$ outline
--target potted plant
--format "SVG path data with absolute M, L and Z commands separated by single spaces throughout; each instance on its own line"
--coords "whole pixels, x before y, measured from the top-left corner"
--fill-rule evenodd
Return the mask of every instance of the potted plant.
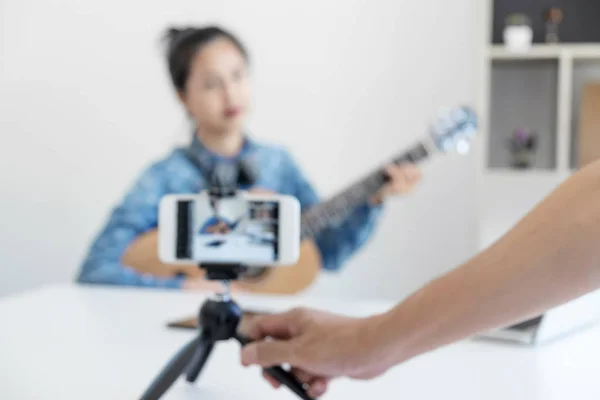
M 507 16 L 503 33 L 504 42 L 506 47 L 510 50 L 520 52 L 529 50 L 533 41 L 533 30 L 531 24 L 531 19 L 526 14 L 518 13 L 514 13 Z
M 509 139 L 509 146 L 512 156 L 512 166 L 515 168 L 530 168 L 533 163 L 533 158 L 537 145 L 537 141 L 538 137 L 536 133 L 526 128 L 517 128 Z

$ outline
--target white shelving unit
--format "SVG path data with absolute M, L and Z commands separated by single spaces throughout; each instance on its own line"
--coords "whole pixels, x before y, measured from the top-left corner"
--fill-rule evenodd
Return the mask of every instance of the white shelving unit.
M 502 45 L 491 45 L 493 0 L 485 0 L 480 3 L 482 37 L 477 110 L 479 118 L 479 132 L 477 150 L 478 225 L 479 250 L 487 247 L 499 238 L 540 201 L 571 174 L 576 166 L 576 137 L 580 91 L 583 84 L 590 81 L 600 81 L 600 44 L 535 44 L 528 52 L 511 52 Z M 540 133 L 540 144 L 534 167 L 526 170 L 513 169 L 509 166 L 506 140 L 514 128 L 526 125 Z
M 524 53 L 508 51 L 503 45 L 489 45 L 487 48 L 487 58 L 495 60 L 513 60 L 550 59 L 562 59 L 566 60 L 579 59 L 600 59 L 600 44 L 559 44 L 555 45 L 539 44 L 534 44 L 530 50 Z

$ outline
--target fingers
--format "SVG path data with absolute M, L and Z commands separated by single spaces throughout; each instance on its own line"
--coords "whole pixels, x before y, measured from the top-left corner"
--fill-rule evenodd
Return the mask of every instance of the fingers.
M 250 337 L 256 340 L 262 339 L 266 337 L 273 337 L 279 339 L 287 339 L 293 336 L 296 329 L 296 323 L 293 312 L 290 311 L 285 313 L 264 315 L 255 317 L 252 321 L 249 321 L 247 330 Z
M 281 385 L 279 382 L 265 371 L 263 370 L 262 374 L 265 379 L 276 389 L 280 387 Z
M 297 356 L 297 352 L 300 329 L 299 328 L 306 316 L 307 310 L 295 309 L 284 313 L 267 315 L 255 317 L 253 321 L 249 321 L 248 325 L 246 329 L 250 337 L 256 341 L 243 346 L 241 358 L 242 364 L 246 366 L 255 364 L 264 367 L 285 364 L 297 365 L 298 361 Z
M 317 398 L 322 396 L 328 389 L 329 379 L 324 377 L 314 376 L 305 372 L 301 370 L 296 369 L 292 369 L 292 373 L 297 377 L 299 381 L 306 385 L 307 394 L 311 397 Z M 273 388 L 277 389 L 281 387 L 281 383 L 274 378 L 265 371 L 263 371 L 262 374 L 264 378 Z
M 187 290 L 208 291 L 216 291 L 220 289 L 220 284 L 216 282 L 207 280 L 203 277 L 199 277 L 197 278 L 190 278 L 185 280 L 183 284 L 183 289 Z
M 409 165 L 404 168 L 403 169 L 406 175 L 410 181 L 415 182 L 421 179 L 422 175 L 422 171 L 420 169 L 413 165 Z
M 418 168 L 413 164 L 405 164 L 399 166 L 391 165 L 386 168 L 386 172 L 390 178 L 390 190 L 393 192 L 405 193 L 411 190 L 414 186 L 421 178 L 422 174 L 419 168 Z
M 327 389 L 329 381 L 327 378 L 311 374 L 301 369 L 293 368 L 292 373 L 297 377 L 299 381 L 307 385 L 308 386 L 307 391 L 308 395 L 312 397 L 319 397 L 323 395 Z
M 291 372 L 296 376 L 299 381 L 303 383 L 310 384 L 315 380 L 319 378 L 319 377 L 313 374 L 311 374 L 301 369 L 296 368 L 292 368 Z
M 308 395 L 315 398 L 322 397 L 320 396 L 324 395 L 327 390 L 328 386 L 328 380 L 324 378 L 318 378 L 312 382 L 308 390 Z
M 295 355 L 295 345 L 293 340 L 275 340 L 273 339 L 254 342 L 247 345 L 242 349 L 242 363 L 244 366 L 257 365 L 264 367 L 268 367 L 283 364 L 295 364 L 296 360 Z
M 261 194 L 273 194 L 274 192 L 270 190 L 260 187 L 256 186 L 258 187 L 254 187 L 248 190 L 248 192 L 252 193 Z
M 386 167 L 386 171 L 392 179 L 396 178 L 400 180 L 413 181 L 418 180 L 422 174 L 420 170 L 416 165 L 412 164 L 403 164 L 401 165 L 390 165 Z
M 322 396 L 328 389 L 329 379 L 322 377 L 312 375 L 305 372 L 301 370 L 296 369 L 292 369 L 292 373 L 296 376 L 298 380 L 304 384 L 307 394 L 311 397 L 317 398 Z M 273 388 L 277 389 L 281 387 L 281 383 L 268 374 L 266 371 L 263 371 L 262 375 L 268 382 Z

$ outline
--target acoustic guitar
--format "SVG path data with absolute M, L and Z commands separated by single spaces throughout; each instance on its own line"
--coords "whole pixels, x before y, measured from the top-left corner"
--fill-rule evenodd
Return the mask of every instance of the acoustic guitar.
M 301 214 L 301 243 L 299 259 L 295 265 L 275 268 L 258 268 L 263 272 L 256 280 L 249 278 L 246 285 L 252 292 L 286 294 L 297 293 L 307 288 L 314 282 L 322 267 L 321 256 L 314 239 L 324 230 L 337 225 L 344 221 L 356 208 L 365 203 L 385 185 L 388 179 L 383 167 L 364 177 L 330 199 L 312 207 Z M 419 163 L 438 153 L 447 153 L 454 151 L 460 154 L 466 154 L 470 148 L 470 142 L 476 134 L 476 116 L 471 108 L 463 106 L 457 108 L 445 110 L 430 127 L 428 134 L 414 146 L 403 152 L 385 164 Z M 160 269 L 154 268 L 148 269 L 145 263 L 129 263 L 132 267 L 141 272 L 155 274 L 161 276 L 173 276 L 177 274 L 184 274 L 189 277 L 203 276 L 203 271 L 196 266 L 172 266 L 163 264 Z

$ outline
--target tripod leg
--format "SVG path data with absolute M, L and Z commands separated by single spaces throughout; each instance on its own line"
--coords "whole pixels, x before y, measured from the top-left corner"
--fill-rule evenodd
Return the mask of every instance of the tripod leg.
M 179 377 L 189 364 L 198 345 L 201 344 L 201 337 L 197 337 L 179 350 L 163 369 L 146 390 L 140 399 L 141 400 L 158 400 L 171 386 Z
M 203 333 L 200 338 L 196 351 L 190 364 L 187 373 L 186 380 L 191 383 L 196 381 L 197 378 L 209 357 L 212 351 L 214 346 L 214 342 Z
M 266 372 L 275 379 L 282 384 L 286 386 L 303 400 L 315 400 L 306 393 L 303 385 L 292 373 L 287 371 L 280 367 L 272 367 L 268 368 L 265 368 L 265 373 Z M 235 334 L 235 339 L 243 346 L 250 343 L 251 340 L 239 334 Z

